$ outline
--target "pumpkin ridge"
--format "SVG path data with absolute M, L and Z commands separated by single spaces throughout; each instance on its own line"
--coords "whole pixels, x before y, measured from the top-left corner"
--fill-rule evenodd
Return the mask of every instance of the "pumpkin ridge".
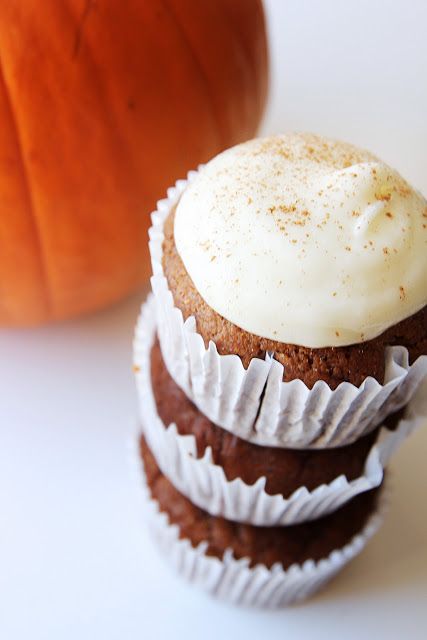
M 226 15 L 229 26 L 233 33 L 235 38 L 248 61 L 251 73 L 256 90 L 255 94 L 257 98 L 258 116 L 258 121 L 262 118 L 265 112 L 269 81 L 268 76 L 264 73 L 260 73 L 257 61 L 253 56 L 247 41 L 242 37 L 242 33 L 236 22 L 232 17 L 230 11 L 230 4 L 226 1 L 222 1 L 221 5 Z M 267 42 L 264 40 L 264 56 L 266 65 L 268 65 L 269 53 Z M 264 24 L 264 29 L 266 29 L 266 24 L 264 12 L 261 0 L 260 7 L 260 15 L 262 16 Z
M 209 79 L 201 64 L 200 63 L 191 43 L 181 23 L 175 14 L 168 1 L 169 0 L 161 0 L 165 10 L 170 15 L 176 26 L 177 30 L 180 34 L 184 43 L 188 50 L 194 63 L 194 65 L 203 81 L 213 117 L 213 118 L 216 123 L 219 136 L 220 145 L 221 149 L 227 147 L 227 136 L 222 128 L 220 118 L 215 107 L 215 102 L 212 97 Z
M 97 57 L 97 53 L 90 38 L 85 38 L 84 43 L 87 57 L 87 61 L 91 66 L 93 70 L 92 79 L 97 88 L 104 98 L 105 102 L 109 102 L 110 108 L 106 114 L 109 120 L 109 128 L 120 148 L 125 148 L 127 143 L 120 126 L 117 110 L 112 108 L 112 104 L 109 87 L 103 76 L 96 72 L 102 66 Z M 85 5 L 78 18 L 72 56 L 73 62 L 80 64 L 78 58 L 83 42 L 82 33 L 87 24 L 88 15 L 97 8 L 96 4 L 96 0 L 86 0 Z M 64 9 L 67 13 L 71 21 L 76 19 L 68 3 L 64 3 Z M 135 170 L 135 164 L 132 160 L 132 169 Z M 147 191 L 144 187 L 144 196 Z
M 86 0 L 85 4 L 80 16 L 76 30 L 72 58 L 75 59 L 78 55 L 80 48 L 82 40 L 83 32 L 87 19 L 90 13 L 94 6 L 93 0 Z
M 34 231 L 34 236 L 37 249 L 37 254 L 39 258 L 40 269 L 43 277 L 42 286 L 42 291 L 44 292 L 46 309 L 48 313 L 52 311 L 52 301 L 50 293 L 49 275 L 41 233 L 37 223 L 37 217 L 24 156 L 22 144 L 19 133 L 18 123 L 3 67 L 0 55 L 0 81 L 3 86 L 5 99 L 9 113 L 18 152 L 18 160 L 21 171 L 23 184 L 26 193 L 26 197 L 31 225 Z

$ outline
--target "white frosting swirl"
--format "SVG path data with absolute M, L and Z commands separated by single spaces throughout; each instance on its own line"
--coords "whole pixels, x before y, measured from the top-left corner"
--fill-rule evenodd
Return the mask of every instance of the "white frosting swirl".
M 246 331 L 270 339 L 314 348 L 359 343 L 376 337 L 389 327 L 419 310 L 427 303 L 427 201 L 408 185 L 398 173 L 367 152 L 346 144 L 307 134 L 291 134 L 250 141 L 225 151 L 206 165 L 184 193 L 176 209 L 174 233 L 176 246 L 184 265 L 201 296 L 216 312 Z

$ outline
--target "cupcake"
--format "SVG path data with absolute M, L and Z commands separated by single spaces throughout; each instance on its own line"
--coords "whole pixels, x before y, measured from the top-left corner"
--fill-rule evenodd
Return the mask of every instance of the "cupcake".
M 369 153 L 349 145 L 309 135 L 295 134 L 251 141 L 218 155 L 185 185 L 179 182 L 175 200 L 154 219 L 151 246 L 154 275 L 152 286 L 158 301 L 159 335 L 166 364 L 172 376 L 202 411 L 218 424 L 247 440 L 264 445 L 305 447 L 343 446 L 372 430 L 410 400 L 426 373 L 427 331 L 425 271 L 427 267 L 427 201 L 396 173 Z
M 150 233 L 153 295 L 143 308 L 135 335 L 135 366 L 143 432 L 138 436 L 139 452 L 145 471 L 150 519 L 159 543 L 182 573 L 208 591 L 236 602 L 267 606 L 287 604 L 310 594 L 353 557 L 378 527 L 382 515 L 384 467 L 400 443 L 424 418 L 408 408 L 427 375 L 426 285 L 427 203 L 395 172 L 371 154 L 349 145 L 310 135 L 295 134 L 251 141 L 226 151 L 168 191 L 168 199 L 158 203 Z
M 171 482 L 161 473 L 149 449 L 142 439 L 141 448 L 149 497 L 149 518 L 152 533 L 165 554 L 180 573 L 212 595 L 240 604 L 273 608 L 291 604 L 309 596 L 330 579 L 361 550 L 380 525 L 382 505 L 377 504 L 382 497 L 377 490 L 364 493 L 333 514 L 309 523 L 285 527 L 259 527 L 238 523 L 212 516 L 198 508 L 178 492 Z

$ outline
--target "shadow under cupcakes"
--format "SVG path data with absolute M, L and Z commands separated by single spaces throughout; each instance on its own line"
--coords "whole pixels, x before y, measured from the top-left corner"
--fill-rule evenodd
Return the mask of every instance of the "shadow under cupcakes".
M 410 364 L 416 361 L 419 356 L 427 354 L 427 306 L 423 307 L 420 311 L 391 327 L 374 339 L 361 343 L 339 347 L 313 348 L 279 342 L 257 336 L 244 330 L 222 317 L 205 302 L 195 287 L 178 253 L 174 238 L 174 208 L 164 222 L 164 235 L 162 265 L 176 307 L 182 312 L 184 320 L 191 316 L 195 317 L 198 331 L 202 337 L 207 348 L 210 340 L 214 342 L 220 355 L 233 354 L 238 355 L 246 370 L 252 358 L 264 359 L 267 353 L 273 353 L 275 360 L 284 365 L 283 380 L 287 382 L 296 379 L 301 379 L 310 390 L 319 379 L 325 381 L 333 391 L 341 382 L 349 382 L 358 387 L 369 375 L 383 385 L 385 370 L 385 351 L 387 347 L 396 345 L 406 347 L 408 351 Z
M 140 442 L 140 451 L 148 487 L 152 499 L 156 501 L 160 511 L 166 514 L 170 525 L 176 525 L 179 529 L 179 538 L 189 540 L 194 549 L 201 543 L 208 544 L 204 555 L 222 558 L 227 550 L 231 550 L 235 559 L 248 558 L 251 567 L 261 564 L 269 569 L 278 562 L 285 570 L 295 564 L 301 565 L 308 560 L 318 561 L 327 557 L 335 550 L 342 549 L 358 534 L 362 531 L 369 518 L 376 510 L 381 489 L 372 490 L 358 496 L 343 507 L 331 514 L 310 522 L 288 526 L 264 527 L 235 522 L 211 515 L 196 506 L 176 490 L 169 480 L 162 474 L 143 436 Z
M 328 484 L 341 475 L 345 475 L 349 481 L 359 477 L 363 472 L 367 457 L 378 436 L 379 428 L 350 445 L 328 449 L 295 449 L 261 446 L 246 441 L 216 425 L 198 409 L 171 377 L 164 363 L 157 338 L 151 350 L 151 377 L 153 393 L 159 417 L 165 425 L 175 424 L 180 435 L 193 435 L 196 441 L 198 458 L 202 458 L 207 448 L 211 447 L 214 464 L 222 467 L 228 481 L 240 478 L 248 485 L 253 485 L 261 476 L 266 478 L 265 492 L 271 495 L 281 495 L 286 498 L 299 488 L 304 487 L 311 491 L 323 484 Z M 392 415 L 384 422 L 390 431 L 395 428 L 403 414 L 402 410 Z

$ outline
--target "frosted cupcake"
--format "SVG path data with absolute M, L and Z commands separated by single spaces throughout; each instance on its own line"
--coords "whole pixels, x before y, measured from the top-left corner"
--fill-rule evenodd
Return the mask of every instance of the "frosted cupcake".
M 426 372 L 427 334 L 427 202 L 396 173 L 370 153 L 345 144 L 310 135 L 295 134 L 251 141 L 220 154 L 182 186 L 155 221 L 151 244 L 154 272 L 153 289 L 159 302 L 159 334 L 166 365 L 171 375 L 204 414 L 236 435 L 265 446 L 342 446 L 369 432 L 409 401 Z M 225 356 L 235 357 L 231 365 Z

